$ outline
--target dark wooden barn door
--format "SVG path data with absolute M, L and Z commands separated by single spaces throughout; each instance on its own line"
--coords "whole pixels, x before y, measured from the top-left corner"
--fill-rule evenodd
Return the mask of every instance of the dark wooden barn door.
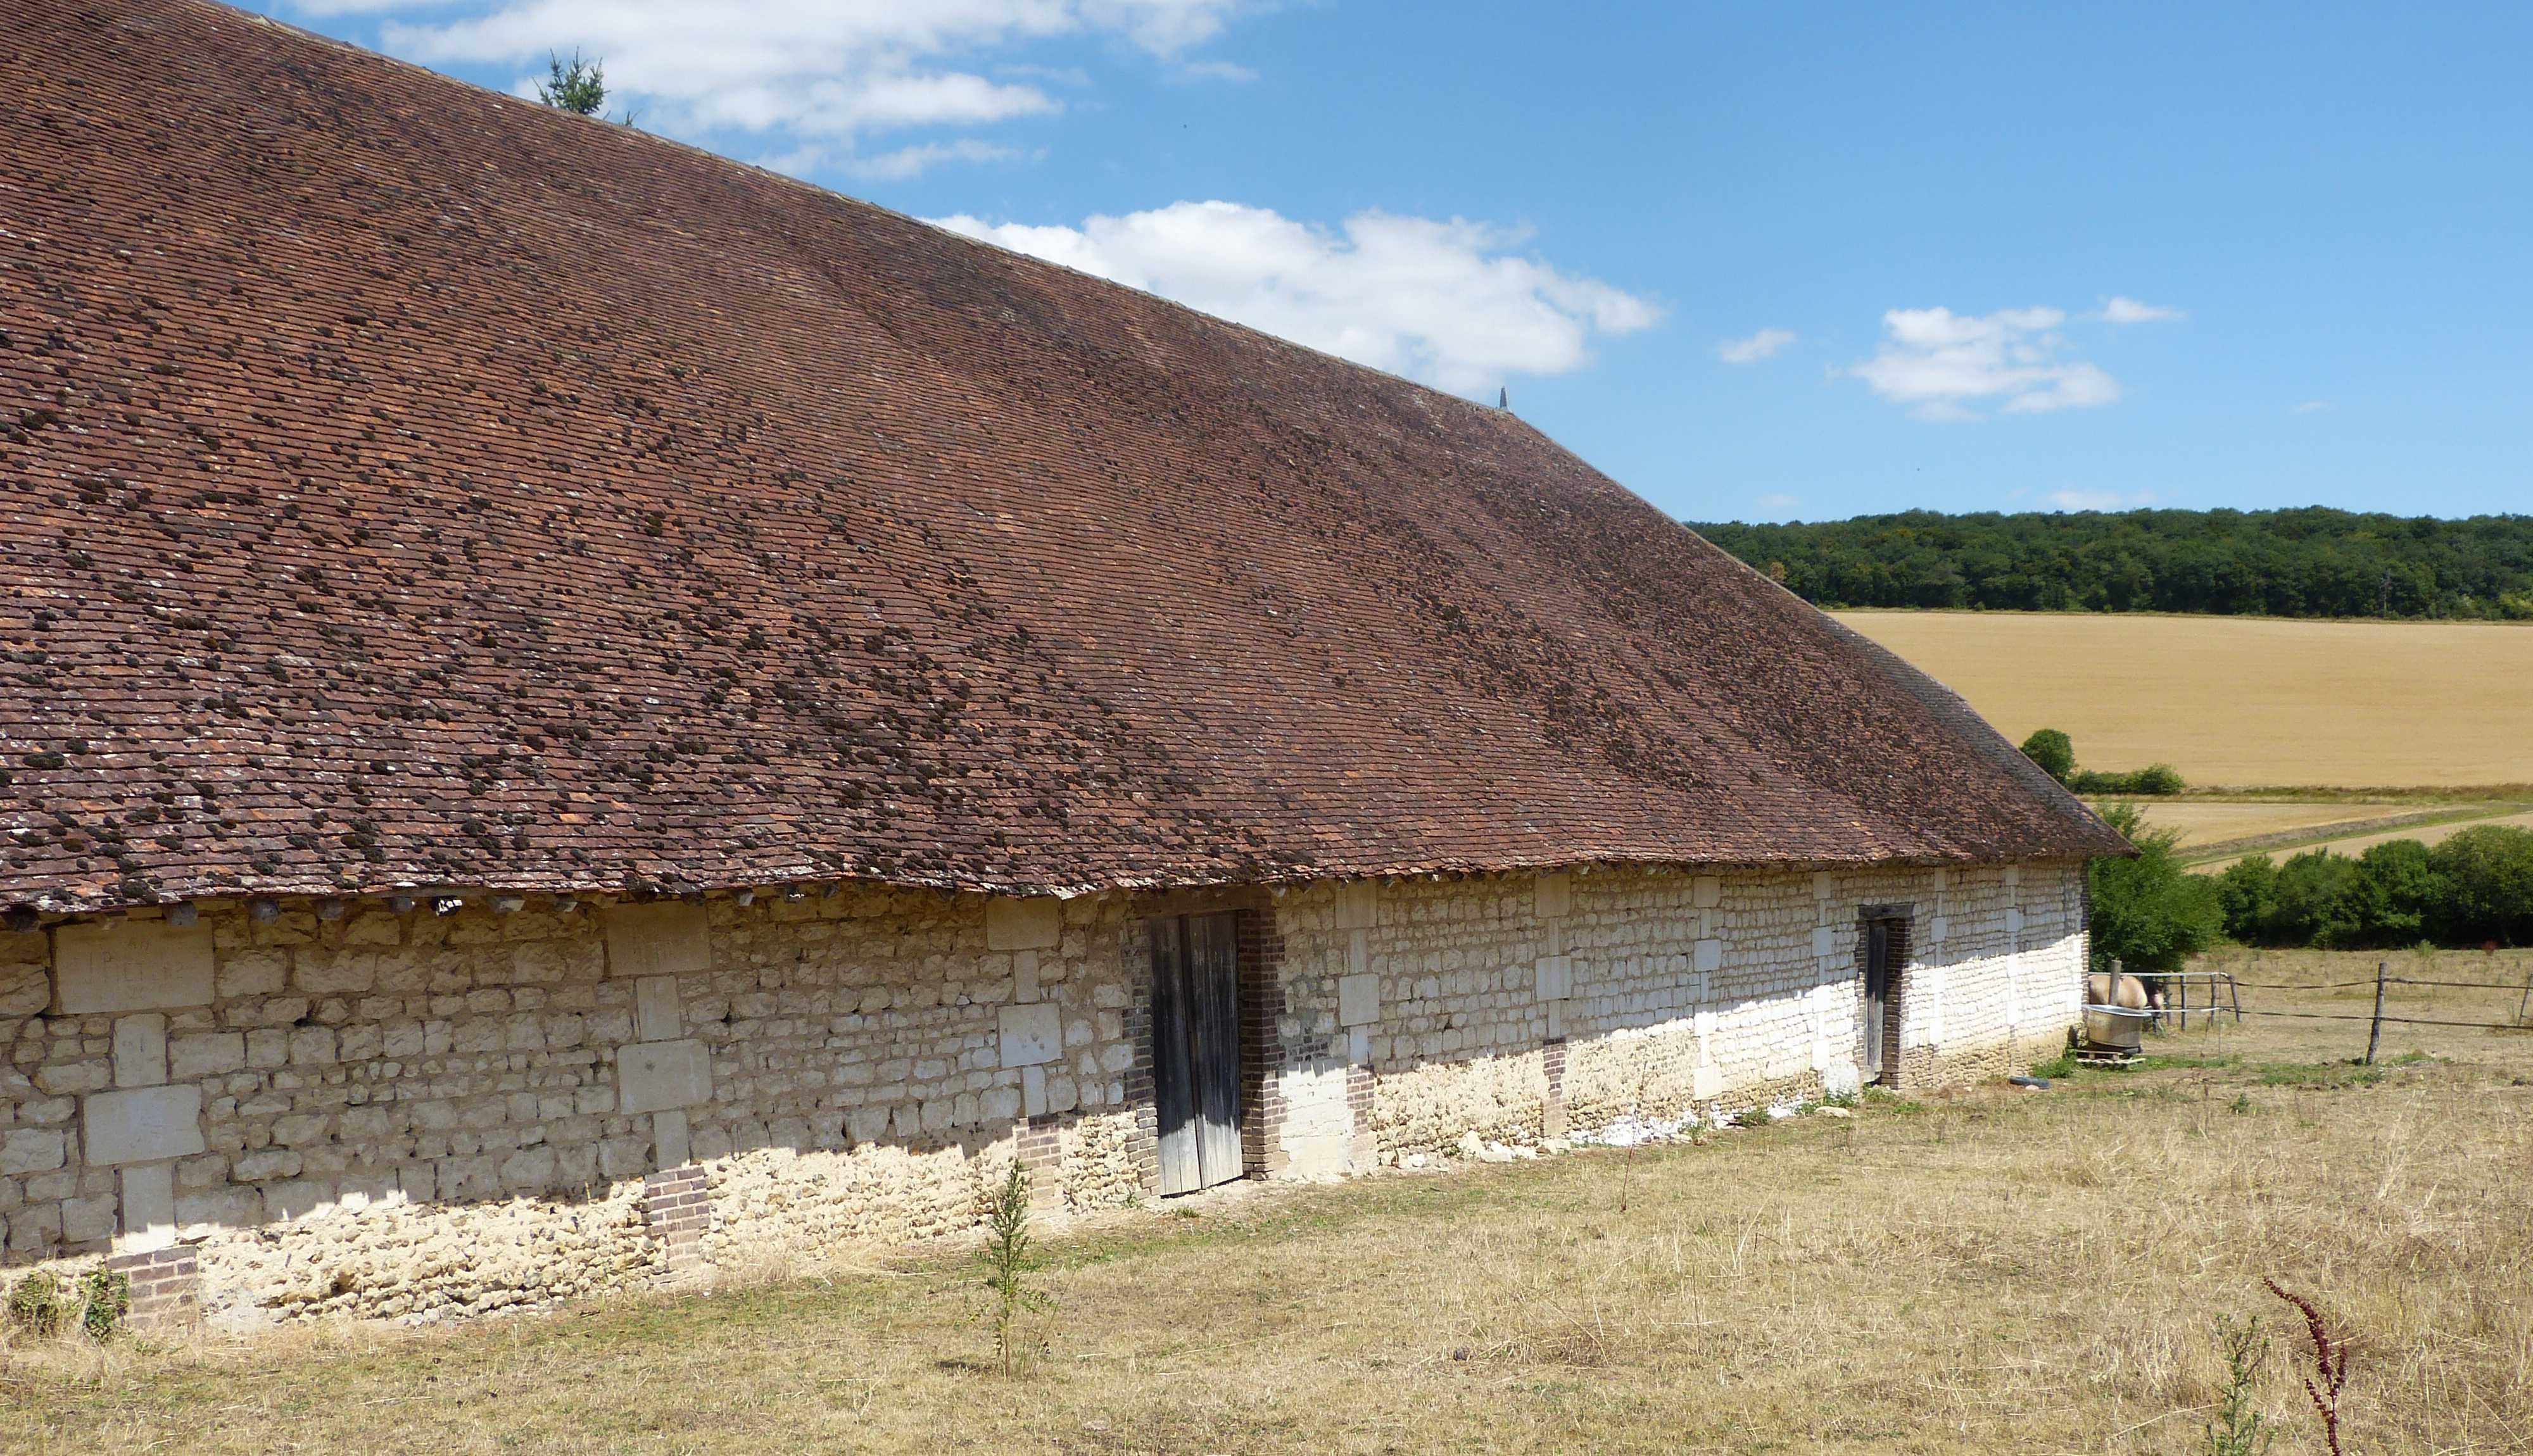
M 1906 920 L 1897 916 L 1877 915 L 1866 918 L 1863 1023 L 1864 1078 L 1869 1082 L 1888 1082 L 1896 1077 L 1899 1019 L 1898 990 L 1907 949 Z
M 1153 1071 L 1158 1127 L 1160 1193 L 1167 1194 L 1190 1192 L 1239 1177 L 1243 1171 L 1239 1117 L 1239 1059 L 1236 912 L 1161 917 L 1150 921 L 1153 967 Z

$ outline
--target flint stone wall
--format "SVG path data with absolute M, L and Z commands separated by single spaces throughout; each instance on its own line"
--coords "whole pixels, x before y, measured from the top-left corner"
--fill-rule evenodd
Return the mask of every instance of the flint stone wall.
M 385 902 L 284 903 L 276 915 L 206 903 L 192 926 L 147 912 L 0 936 L 0 1203 L 12 1264 L 184 1247 L 198 1255 L 204 1311 L 231 1325 L 327 1313 L 432 1318 L 555 1300 L 675 1275 L 645 1175 L 700 1164 L 710 1216 L 678 1210 L 680 1260 L 720 1263 L 961 1233 L 1011 1157 L 1029 1163 L 1041 1206 L 1084 1211 L 1149 1194 L 1155 1185 L 1147 914 L 1242 908 L 1244 1142 L 1254 1174 L 1326 1177 L 1480 1140 L 1517 1143 L 1854 1086 L 1859 1053 L 1858 906 L 1906 906 L 1914 955 L 1900 994 L 1903 1083 L 1989 1075 L 2056 1048 L 2075 1016 L 2084 957 L 2078 866 L 2027 865 L 1970 870 L 1720 875 L 1620 871 L 1025 903 L 865 889 L 689 903 L 390 909 Z

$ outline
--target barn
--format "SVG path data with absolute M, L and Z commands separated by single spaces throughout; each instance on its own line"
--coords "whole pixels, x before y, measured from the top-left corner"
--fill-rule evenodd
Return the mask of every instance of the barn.
M 239 1326 L 328 1313 L 433 1318 L 679 1277 L 762 1253 L 968 1228 L 983 1182 L 1017 1158 L 1048 1210 L 1088 1209 L 1252 1177 L 1320 1177 L 1608 1135 L 1881 1084 L 1920 1088 L 1994 1076 L 2063 1043 L 2085 963 L 2084 863 L 2126 846 L 1943 689 L 1715 550 L 1514 417 L 657 138 L 489 93 L 200 0 L 24 0 L 0 39 L 0 1210 L 11 1263 L 109 1257 L 151 1314 L 200 1310 Z

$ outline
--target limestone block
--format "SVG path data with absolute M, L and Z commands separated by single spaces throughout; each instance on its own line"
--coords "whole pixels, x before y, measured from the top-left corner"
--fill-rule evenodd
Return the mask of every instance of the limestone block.
M 653 1142 L 658 1166 L 665 1169 L 680 1166 L 689 1161 L 691 1156 L 691 1130 L 688 1116 L 684 1111 L 671 1109 L 655 1113 L 653 1117 Z
M 1721 892 L 1721 878 L 1714 876 L 1698 876 L 1693 878 L 1692 891 L 1692 906 L 1698 908 L 1713 908 L 1720 905 Z
M 1359 930 L 1372 928 L 1377 923 L 1379 887 L 1375 882 L 1361 881 L 1342 885 L 1338 888 L 1335 914 L 1336 928 L 1344 930 Z
M 1825 961 L 1834 958 L 1836 951 L 1837 932 L 1832 927 L 1822 926 L 1814 929 L 1812 936 L 1813 955 L 1816 959 Z
M 148 1252 L 173 1246 L 177 1239 L 173 1165 L 164 1162 L 127 1168 L 121 1175 L 122 1236 L 115 1242 L 117 1253 Z
M 1700 972 L 1711 972 L 1721 969 L 1723 961 L 1723 942 L 1719 939 L 1705 939 L 1695 942 L 1693 949 L 1693 967 Z
M 83 1101 L 83 1145 L 86 1161 L 93 1166 L 153 1161 L 202 1153 L 206 1149 L 200 1124 L 202 1095 L 199 1085 L 175 1084 L 92 1093 Z
M 1049 898 L 1019 899 L 998 897 L 986 902 L 987 946 L 990 951 L 1005 952 L 1056 948 L 1061 942 L 1062 906 L 1059 901 Z
M 636 1025 L 638 1038 L 644 1042 L 676 1040 L 683 1034 L 682 1019 L 677 977 L 668 975 L 643 977 L 636 985 Z
M 618 978 L 706 973 L 711 967 L 711 951 L 707 912 L 702 904 L 683 902 L 612 904 L 601 911 L 600 920 L 607 949 L 608 974 Z
M 1356 973 L 1340 977 L 1338 983 L 1338 1020 L 1341 1025 L 1356 1026 L 1378 1022 L 1381 1018 L 1381 978 L 1375 973 Z
M 2024 927 L 2024 912 L 2018 907 L 2009 907 L 2005 910 L 2004 917 L 2007 932 L 2012 935 L 2020 935 Z
M 1535 896 L 1535 914 L 1542 920 L 1558 918 L 1570 913 L 1572 877 L 1569 873 L 1558 872 L 1539 876 L 1536 883 Z
M 322 1180 L 298 1180 L 265 1185 L 263 1190 L 265 1218 L 270 1221 L 287 1221 L 307 1216 L 332 1203 L 334 1195 L 333 1185 Z
M 231 1031 L 177 1035 L 170 1038 L 168 1045 L 168 1066 L 170 1078 L 188 1080 L 207 1076 L 228 1074 L 242 1070 L 247 1065 L 244 1033 Z
M 51 978 L 40 964 L 0 965 L 0 1018 L 17 1018 L 42 1013 L 52 1002 Z
M 57 1007 L 65 1015 L 112 1014 L 156 1009 L 180 1009 L 210 1004 L 214 982 L 213 935 L 208 924 L 180 928 L 157 921 L 114 920 L 59 927 L 53 932 Z
M 1572 976 L 1571 958 L 1566 956 L 1548 956 L 1540 959 L 1537 970 L 1537 997 L 1543 1001 L 1557 1001 L 1572 995 Z
M 1058 1060 L 1064 1048 L 1064 1034 L 1060 1008 L 1054 1003 L 1008 1004 L 998 1009 L 1001 1066 L 1011 1068 L 1040 1065 Z
M 1043 1066 L 1031 1066 L 1023 1069 L 1022 1094 L 1024 1115 L 1031 1117 L 1042 1116 L 1046 1111 L 1046 1074 Z
M 116 1201 L 110 1196 L 91 1198 L 70 1198 L 62 1204 L 62 1239 L 69 1244 L 87 1244 L 110 1239 L 116 1229 Z
M 63 1132 L 51 1129 L 18 1129 L 0 1133 L 0 1176 L 44 1172 L 63 1167 L 66 1160 L 66 1140 Z
M 623 1047 L 618 1052 L 619 1110 L 626 1115 L 694 1106 L 711 1100 L 710 1057 L 701 1040 L 688 1040 L 635 1043 Z
M 112 1047 L 115 1085 L 122 1087 L 155 1085 L 168 1080 L 168 1051 L 167 1019 L 158 1013 L 144 1013 L 121 1018 L 113 1024 Z
M 1713 1066 L 1700 1066 L 1693 1070 L 1691 1097 L 1701 1100 L 1715 1098 L 1723 1089 L 1723 1079 L 1721 1070 Z

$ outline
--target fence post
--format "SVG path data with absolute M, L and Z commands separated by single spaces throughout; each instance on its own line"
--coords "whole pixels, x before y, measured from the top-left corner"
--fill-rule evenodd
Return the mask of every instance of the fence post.
M 2365 1065 L 2372 1066 L 2376 1060 L 2383 1020 L 2386 981 L 2387 962 L 2379 961 L 2378 974 L 2376 983 L 2373 1014 L 2368 1044 L 2364 1060 Z

